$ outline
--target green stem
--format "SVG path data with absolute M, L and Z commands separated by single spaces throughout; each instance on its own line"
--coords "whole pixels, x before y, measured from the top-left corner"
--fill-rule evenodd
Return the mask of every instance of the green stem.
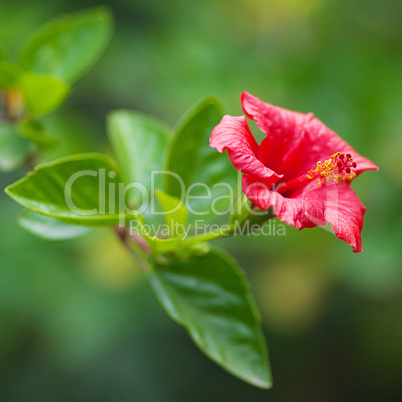
M 214 240 L 226 237 L 232 235 L 235 229 L 235 223 L 233 223 L 226 228 L 224 229 L 221 228 L 204 234 L 203 235 L 191 236 L 187 238 L 182 240 L 182 242 L 180 246 L 183 247 L 195 244 L 202 242 L 205 242 Z
M 187 238 L 182 240 L 181 247 L 185 247 L 202 242 L 206 242 L 226 237 L 233 235 L 236 229 L 240 227 L 248 221 L 252 224 L 261 224 L 266 221 L 270 219 L 274 216 L 271 208 L 267 211 L 262 215 L 253 215 L 243 210 L 241 214 L 235 217 L 232 221 L 227 227 L 208 232 L 202 235 L 191 236 Z

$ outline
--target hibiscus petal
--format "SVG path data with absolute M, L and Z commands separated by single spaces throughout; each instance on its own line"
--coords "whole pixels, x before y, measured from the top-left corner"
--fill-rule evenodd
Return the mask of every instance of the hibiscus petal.
M 363 218 L 366 209 L 350 186 L 346 184 L 338 185 L 332 185 L 321 187 L 307 188 L 304 192 L 295 197 L 287 198 L 274 191 L 269 190 L 269 188 L 256 178 L 248 175 L 243 175 L 242 182 L 242 189 L 247 198 L 262 210 L 266 210 L 272 206 L 275 214 L 280 220 L 290 225 L 300 229 L 309 228 L 317 226 L 324 226 L 330 222 L 334 232 L 337 237 L 351 245 L 355 253 L 363 251 L 361 244 L 361 232 L 363 224 Z
M 231 161 L 234 166 L 238 171 L 265 179 L 270 179 L 271 184 L 283 177 L 278 175 L 274 171 L 268 168 L 257 159 L 257 155 L 259 147 L 248 126 L 244 116 L 236 117 L 225 115 L 222 119 L 218 126 L 215 127 L 210 137 L 210 146 L 221 152 L 228 150 L 228 154 Z
M 261 209 L 265 210 L 272 206 L 275 214 L 280 220 L 290 225 L 300 229 L 313 227 L 326 224 L 325 217 L 325 205 L 318 191 L 314 190 L 305 192 L 294 198 L 286 198 L 274 191 L 270 191 L 266 186 L 257 179 L 251 176 L 243 175 L 242 184 L 242 189 L 247 198 Z
M 308 122 L 314 117 L 312 113 L 306 114 L 295 112 L 265 103 L 247 92 L 243 92 L 241 96 L 242 107 L 245 113 L 248 117 L 256 122 L 261 131 L 267 134 L 267 138 L 263 140 L 260 150 L 259 158 L 263 163 L 279 173 L 284 172 L 289 156 L 289 152 L 295 149 L 302 142 L 304 128 Z
M 333 186 L 326 192 L 325 199 L 326 208 L 325 215 L 325 220 L 331 223 L 334 232 L 337 237 L 343 240 L 352 246 L 355 253 L 363 251 L 361 243 L 361 233 L 363 225 L 363 218 L 366 209 L 351 187 L 345 184 L 337 186 Z
M 284 174 L 283 181 L 287 181 L 307 173 L 310 169 L 314 169 L 318 161 L 323 161 L 330 158 L 336 152 L 350 153 L 358 166 L 354 170 L 357 175 L 367 170 L 377 170 L 378 168 L 374 163 L 358 154 L 351 146 L 311 113 L 305 114 L 292 111 L 268 104 L 245 92 L 241 96 L 242 107 L 247 116 L 255 121 L 260 129 L 268 135 L 261 143 L 258 156 L 263 163 L 280 174 Z
M 250 201 L 262 210 L 268 210 L 271 206 L 271 192 L 266 184 L 257 178 L 244 174 L 242 177 L 242 191 Z

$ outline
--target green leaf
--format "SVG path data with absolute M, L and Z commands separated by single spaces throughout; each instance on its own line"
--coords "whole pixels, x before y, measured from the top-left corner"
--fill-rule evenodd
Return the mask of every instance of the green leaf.
M 21 138 L 15 126 L 4 122 L 0 122 L 0 171 L 7 172 L 13 171 L 23 165 L 26 160 L 33 151 L 33 145 L 27 139 Z
M 175 249 L 174 252 L 174 258 L 175 258 L 180 261 L 186 261 L 191 257 L 200 257 L 205 255 L 209 253 L 211 249 L 210 243 L 206 242 L 198 242 L 184 247 L 183 247 Z
M 169 129 L 157 120 L 151 117 L 138 112 L 123 110 L 112 112 L 108 117 L 107 125 L 109 138 L 122 171 L 127 183 L 139 183 L 144 186 L 149 198 L 151 195 L 151 190 L 152 172 L 163 170 L 166 162 L 166 151 L 169 135 Z M 143 200 L 140 191 L 136 190 L 131 192 L 131 198 L 138 206 Z M 154 188 L 162 188 L 162 175 L 154 175 Z
M 45 240 L 55 241 L 70 240 L 80 237 L 90 232 L 91 228 L 84 226 L 71 225 L 54 218 L 47 216 L 28 210 L 22 213 L 18 218 L 19 225 L 29 232 Z
M 20 79 L 20 86 L 28 109 L 32 114 L 37 115 L 50 113 L 57 108 L 63 103 L 69 92 L 70 88 L 66 83 L 58 79 L 48 76 L 29 73 L 23 73 Z
M 269 366 L 266 346 L 255 305 L 244 273 L 229 256 L 214 248 L 209 254 L 199 257 L 193 257 L 184 262 L 173 261 L 165 266 L 156 262 L 153 269 L 149 269 L 148 278 L 156 297 L 169 316 L 175 321 L 186 328 L 194 342 L 206 355 L 225 369 L 239 378 L 261 388 L 268 388 L 272 386 L 272 378 Z
M 175 197 L 169 195 L 160 190 L 156 190 L 156 195 L 163 209 L 166 222 L 169 227 L 170 234 L 174 236 L 181 235 L 186 228 L 188 221 L 188 212 L 184 204 L 180 200 Z
M 38 147 L 38 148 L 46 150 L 51 149 L 60 144 L 60 140 L 57 138 L 48 136 L 45 131 L 41 123 L 33 118 L 28 118 L 30 119 L 22 120 L 18 125 L 18 129 L 21 136 L 30 140 L 34 142 Z
M 4 89 L 7 88 L 11 87 L 16 84 L 20 71 L 19 67 L 14 65 L 6 60 L 2 60 L 0 56 L 0 88 Z
M 35 73 L 54 76 L 70 84 L 75 83 L 92 67 L 102 54 L 110 41 L 113 29 L 113 17 L 108 8 L 98 7 L 62 16 L 45 25 L 29 41 L 24 48 L 21 57 L 21 64 L 27 70 Z
M 159 255 L 165 254 L 173 251 L 180 247 L 181 239 L 182 241 L 182 236 L 178 236 L 169 238 L 162 239 L 154 236 L 145 235 L 143 232 L 143 235 L 153 253 Z
M 52 162 L 39 165 L 25 177 L 5 189 L 6 193 L 17 202 L 29 209 L 61 220 L 68 223 L 89 226 L 111 226 L 118 225 L 125 216 L 124 208 L 119 208 L 120 203 L 124 206 L 123 195 L 119 196 L 119 184 L 123 182 L 118 168 L 112 160 L 103 154 L 81 154 L 60 159 Z
M 191 199 L 187 197 L 186 204 L 191 215 L 191 220 L 200 219 L 208 220 L 215 216 L 212 206 L 219 213 L 227 213 L 230 205 L 237 193 L 237 173 L 227 156 L 217 152 L 209 146 L 209 137 L 213 129 L 220 121 L 223 115 L 221 108 L 217 100 L 213 98 L 208 98 L 189 111 L 180 123 L 169 153 L 167 170 L 177 175 L 182 181 L 182 185 L 178 179 L 172 175 L 166 175 L 166 192 L 178 198 L 183 199 L 183 189 L 192 197 L 199 197 Z M 196 183 L 200 183 L 191 188 L 189 187 Z
M 165 254 L 173 251 L 179 248 L 181 243 L 184 236 L 184 232 L 178 235 L 173 237 L 169 237 L 172 232 L 167 233 L 165 238 L 158 237 L 153 233 L 153 229 L 158 227 L 155 225 L 151 225 L 147 224 L 142 216 L 138 215 L 130 221 L 130 231 L 137 231 L 139 235 L 143 237 L 154 254 L 159 255 Z M 164 235 L 163 231 L 158 235 Z

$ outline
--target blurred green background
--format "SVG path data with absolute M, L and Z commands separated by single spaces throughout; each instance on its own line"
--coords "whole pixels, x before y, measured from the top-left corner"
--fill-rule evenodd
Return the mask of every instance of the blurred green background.
M 205 358 L 192 344 L 184 331 L 168 319 L 153 299 L 149 288 L 113 235 L 103 228 L 85 238 L 67 243 L 48 243 L 34 238 L 14 224 L 20 207 L 1 193 L 0 197 L 0 399 L 4 401 L 270 401 L 402 401 L 402 277 L 401 228 L 402 156 L 402 2 L 398 0 L 170 0 L 117 0 L 108 2 L 116 16 L 116 30 L 111 45 L 96 67 L 77 85 L 65 106 L 44 119 L 52 134 L 63 139 L 63 146 L 47 158 L 94 150 L 108 152 L 104 123 L 106 112 L 123 106 L 156 115 L 173 125 L 184 111 L 200 98 L 212 92 L 222 98 L 230 114 L 241 115 L 239 96 L 244 89 L 268 102 L 303 112 L 312 111 L 360 152 L 380 166 L 380 171 L 364 173 L 353 185 L 367 209 L 363 234 L 363 254 L 353 254 L 350 247 L 322 229 L 308 229 L 300 232 L 288 226 L 286 237 L 257 237 L 225 239 L 219 243 L 233 254 L 248 271 L 263 318 L 274 374 L 274 388 L 270 391 L 257 390 L 230 376 Z M 0 39 L 15 55 L 26 37 L 42 23 L 59 14 L 99 4 L 90 0 L 0 1 Z M 23 175 L 22 171 L 0 176 L 1 189 Z

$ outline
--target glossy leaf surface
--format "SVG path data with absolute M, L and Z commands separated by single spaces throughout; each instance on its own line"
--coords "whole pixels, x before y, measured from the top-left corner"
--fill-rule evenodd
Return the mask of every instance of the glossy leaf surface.
M 69 92 L 70 88 L 66 83 L 58 79 L 48 76 L 29 73 L 24 73 L 20 78 L 20 85 L 25 101 L 27 107 L 30 112 L 35 115 L 46 114 L 51 112 L 57 108 L 63 103 Z
M 158 188 L 162 188 L 162 180 L 163 176 L 160 174 L 152 176 L 152 173 L 163 170 L 165 165 L 166 157 L 166 150 L 169 136 L 169 132 L 168 128 L 157 120 L 151 117 L 138 112 L 123 110 L 119 110 L 110 114 L 108 118 L 108 135 L 114 151 L 127 183 L 139 183 L 139 188 L 134 188 L 131 192 L 131 198 L 137 206 L 146 198 L 151 199 L 151 193 L 152 179 L 154 183 L 154 189 Z M 145 194 L 143 194 L 141 189 L 145 189 Z
M 23 50 L 21 57 L 21 63 L 25 70 L 35 73 L 54 76 L 70 84 L 74 83 L 84 75 L 98 59 L 106 48 L 111 38 L 113 26 L 113 17 L 108 8 L 98 7 L 62 16 L 45 25 L 32 37 Z
M 119 195 L 119 185 L 123 181 L 117 167 L 111 159 L 102 154 L 81 154 L 57 160 L 52 162 L 39 165 L 25 177 L 6 188 L 7 194 L 17 202 L 27 208 L 45 215 L 60 219 L 68 223 L 91 226 L 114 226 L 124 221 L 124 208 L 119 213 L 119 204 L 124 207 L 124 201 Z
M 170 150 L 168 161 L 167 170 L 175 174 L 166 176 L 166 192 L 178 198 L 182 198 L 184 191 L 188 196 L 188 207 L 192 220 L 199 219 L 209 220 L 215 216 L 215 212 L 224 213 L 228 211 L 230 205 L 234 198 L 231 194 L 237 192 L 237 174 L 226 155 L 219 154 L 209 146 L 209 137 L 213 129 L 220 121 L 223 115 L 221 108 L 217 100 L 213 98 L 208 98 L 191 110 L 183 119 L 180 124 Z
M 170 229 L 170 233 L 173 235 L 177 235 L 182 233 L 185 229 L 188 222 L 188 213 L 186 208 L 184 204 L 180 200 L 175 197 L 169 195 L 160 190 L 156 190 L 156 194 L 164 212 L 165 220 Z
M 265 340 L 259 322 L 258 314 L 244 272 L 240 270 L 233 259 L 220 251 L 213 249 L 209 254 L 199 257 L 192 257 L 185 261 L 173 261 L 167 265 L 155 264 L 148 274 L 148 278 L 157 299 L 172 319 L 187 329 L 192 339 L 203 352 L 226 370 L 245 381 L 262 388 L 268 388 L 273 384 L 268 361 Z
M 90 232 L 91 228 L 85 226 L 71 225 L 54 218 L 31 211 L 27 210 L 18 217 L 18 221 L 19 225 L 29 232 L 45 240 L 55 241 L 70 240 L 80 237 Z

